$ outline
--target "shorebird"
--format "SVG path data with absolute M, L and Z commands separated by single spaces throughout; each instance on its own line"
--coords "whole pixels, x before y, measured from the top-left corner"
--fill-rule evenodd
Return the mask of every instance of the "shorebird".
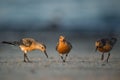
M 18 41 L 8 42 L 10 41 L 2 41 L 2 43 L 7 44 L 18 46 L 20 46 L 18 47 L 22 50 L 20 51 L 23 51 L 24 55 L 24 62 L 26 62 L 28 61 L 29 63 L 30 61 L 28 57 L 27 58 L 27 53 L 34 50 L 39 50 L 45 53 L 45 54 L 48 59 L 48 56 L 46 52 L 46 46 L 43 44 L 38 42 L 32 38 L 24 38 Z M 26 61 L 26 60 L 27 60 L 27 61 Z
M 102 52 L 101 60 L 104 60 L 104 53 L 108 53 L 108 55 L 106 60 L 108 63 L 108 60 L 110 56 L 110 52 L 115 44 L 117 40 L 118 39 L 111 37 L 113 38 L 107 39 L 109 38 L 104 38 L 96 41 L 95 43 L 96 51 L 99 50 L 97 51 Z
M 66 40 L 64 36 L 60 36 L 59 39 L 59 40 L 56 46 L 56 50 L 57 50 L 60 56 L 63 61 L 64 62 L 65 62 L 69 52 L 71 51 L 72 47 L 71 43 L 67 41 Z M 65 58 L 63 58 L 63 55 L 65 55 Z

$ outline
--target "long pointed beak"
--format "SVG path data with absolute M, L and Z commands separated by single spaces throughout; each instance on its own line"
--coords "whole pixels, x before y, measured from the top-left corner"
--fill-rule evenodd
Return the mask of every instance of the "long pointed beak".
M 95 52 L 97 52 L 98 47 L 96 47 Z
M 47 52 L 45 50 L 44 52 L 45 54 L 48 59 L 48 57 Z

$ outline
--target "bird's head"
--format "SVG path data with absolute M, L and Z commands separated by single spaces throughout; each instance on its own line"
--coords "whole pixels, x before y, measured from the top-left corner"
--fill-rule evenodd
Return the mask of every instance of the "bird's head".
M 101 40 L 97 40 L 95 43 L 95 47 L 96 47 L 95 51 L 97 51 L 98 47 L 101 47 L 102 45 L 102 44 Z
M 60 36 L 59 39 L 59 41 L 65 41 L 65 37 L 64 36 Z
M 36 47 L 45 54 L 48 59 L 48 56 L 46 50 L 46 46 L 44 44 L 40 44 Z

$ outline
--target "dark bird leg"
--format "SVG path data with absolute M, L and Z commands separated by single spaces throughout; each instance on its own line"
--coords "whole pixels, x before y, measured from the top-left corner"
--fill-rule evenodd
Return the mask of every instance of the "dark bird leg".
M 29 63 L 30 61 L 28 57 L 27 54 L 25 55 L 27 60 L 28 60 Z
M 96 47 L 95 52 L 97 52 L 98 47 Z
M 63 56 L 61 56 L 61 58 L 63 61 L 64 62 L 65 62 L 63 58 Z
M 102 53 L 101 60 L 105 59 L 104 58 L 104 53 Z
M 26 54 L 24 52 L 24 62 L 26 62 L 26 55 L 25 57 Z
M 107 61 L 107 63 L 110 56 L 110 52 L 108 54 Z
M 29 57 L 28 59 L 27 54 L 24 54 L 24 55 L 28 62 L 30 62 Z
M 63 61 L 64 62 L 65 62 L 63 58 L 63 55 L 60 55 L 60 56 Z
M 63 62 L 65 62 L 68 55 L 67 53 Z

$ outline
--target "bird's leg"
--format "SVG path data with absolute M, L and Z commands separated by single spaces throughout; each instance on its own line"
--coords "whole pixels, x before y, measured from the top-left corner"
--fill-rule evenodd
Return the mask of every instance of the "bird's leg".
M 95 52 L 97 52 L 98 47 L 96 47 Z
M 68 55 L 69 54 L 66 54 L 65 59 L 62 61 L 65 62 Z
M 24 62 L 26 62 L 26 55 L 25 57 L 26 53 L 24 53 Z
M 63 55 L 61 53 L 60 56 L 64 63 Z
M 61 56 L 61 58 L 63 61 L 64 62 L 65 62 L 63 58 L 63 56 Z
M 110 56 L 110 52 L 108 54 L 107 61 L 107 63 Z
M 101 60 L 105 59 L 104 58 L 104 53 L 102 53 Z
M 28 62 L 30 62 L 29 57 L 28 59 L 27 54 L 25 54 L 25 56 Z

